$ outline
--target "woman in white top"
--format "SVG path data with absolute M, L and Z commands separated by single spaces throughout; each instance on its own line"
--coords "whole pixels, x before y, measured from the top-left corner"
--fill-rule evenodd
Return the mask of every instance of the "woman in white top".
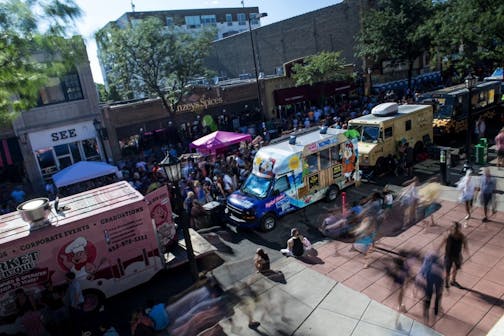
M 467 169 L 465 176 L 457 183 L 457 188 L 460 192 L 460 201 L 465 202 L 466 214 L 467 214 L 464 219 L 468 220 L 471 216 L 471 212 L 472 204 L 476 188 L 473 180 L 471 175 L 472 171 Z

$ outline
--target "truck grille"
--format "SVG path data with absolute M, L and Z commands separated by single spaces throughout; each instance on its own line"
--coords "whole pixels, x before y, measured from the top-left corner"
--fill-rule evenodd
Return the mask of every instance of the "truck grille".
M 231 214 L 238 218 L 242 219 L 243 217 L 243 211 L 232 205 L 231 205 L 228 201 L 226 205 L 229 211 L 229 214 Z

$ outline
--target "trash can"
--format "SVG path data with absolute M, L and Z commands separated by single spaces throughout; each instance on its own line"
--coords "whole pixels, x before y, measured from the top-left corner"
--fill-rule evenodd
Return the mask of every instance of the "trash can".
M 485 148 L 482 144 L 478 143 L 474 148 L 474 151 L 475 163 L 479 165 L 484 165 L 486 162 Z

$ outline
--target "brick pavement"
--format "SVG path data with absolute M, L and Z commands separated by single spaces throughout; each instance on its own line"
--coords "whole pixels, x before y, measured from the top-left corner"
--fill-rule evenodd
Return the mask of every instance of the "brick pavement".
M 468 236 L 469 254 L 464 256 L 464 262 L 456 279 L 465 289 L 453 287 L 443 292 L 442 311 L 436 319 L 432 316 L 429 325 L 442 334 L 453 336 L 464 335 L 486 335 L 504 314 L 504 212 L 498 212 L 491 217 L 491 221 L 485 224 L 481 222 L 482 209 L 478 207 L 473 210 L 473 217 L 462 230 Z M 391 254 L 376 250 L 366 259 L 359 253 L 350 249 L 351 244 L 338 241 L 330 241 L 317 246 L 318 255 L 325 263 L 310 265 L 309 267 L 396 310 L 397 306 L 398 287 L 385 272 L 386 265 L 390 265 Z M 397 236 L 381 238 L 376 246 L 395 251 L 407 248 L 419 250 L 423 254 L 439 246 L 454 220 L 462 220 L 465 215 L 463 205 L 454 202 L 442 200 L 440 209 L 434 215 L 436 225 L 427 229 L 422 221 Z M 422 306 L 422 294 L 409 286 L 405 292 L 404 303 L 407 310 L 406 315 L 423 323 Z M 413 271 L 418 272 L 419 264 Z M 367 261 L 369 268 L 363 267 Z

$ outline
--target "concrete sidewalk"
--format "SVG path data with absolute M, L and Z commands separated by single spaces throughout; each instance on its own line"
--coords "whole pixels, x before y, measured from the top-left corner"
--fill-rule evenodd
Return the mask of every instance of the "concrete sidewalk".
M 464 288 L 451 287 L 443 293 L 442 312 L 437 318 L 431 317 L 429 325 L 442 334 L 453 336 L 464 335 L 486 335 L 498 321 L 503 325 L 504 303 L 504 215 L 504 171 L 490 165 L 492 175 L 497 177 L 497 213 L 490 217 L 490 223 L 482 223 L 483 211 L 478 201 L 473 209 L 472 219 L 465 221 L 465 210 L 463 205 L 457 202 L 459 192 L 453 187 L 444 187 L 440 197 L 441 208 L 434 214 L 435 226 L 426 229 L 424 221 L 418 223 L 396 237 L 386 237 L 379 240 L 376 246 L 396 252 L 402 249 L 419 251 L 424 254 L 440 247 L 444 238 L 455 220 L 467 225 L 462 229 L 468 238 L 469 253 L 464 255 L 464 263 L 456 279 Z M 355 290 L 367 295 L 372 299 L 397 310 L 398 287 L 386 273 L 386 267 L 390 267 L 392 254 L 378 251 L 373 252 L 366 261 L 362 255 L 354 251 L 349 251 L 350 245 L 339 241 L 331 241 L 318 248 L 319 256 L 324 262 L 311 268 Z M 417 293 L 411 288 L 405 291 L 404 303 L 407 310 L 406 316 L 419 322 L 423 320 L 422 308 L 423 300 L 422 293 Z M 370 268 L 363 268 L 366 263 L 370 264 Z M 415 274 L 419 269 L 413 269 Z
M 257 296 L 256 302 L 252 304 L 254 320 L 260 321 L 261 325 L 256 330 L 248 328 L 247 309 L 251 309 L 249 299 L 235 307 L 235 313 L 232 318 L 220 322 L 226 335 L 244 336 L 249 335 L 274 335 L 323 336 L 332 335 L 336 336 L 357 335 L 438 335 L 440 334 L 408 316 L 401 314 L 361 293 L 311 268 L 309 264 L 305 264 L 293 258 L 283 258 L 272 265 L 273 275 L 267 276 L 260 274 L 255 274 L 231 286 L 235 288 L 249 287 Z M 246 297 L 248 290 L 241 290 L 241 298 Z
M 231 319 L 225 320 L 220 323 L 226 335 L 246 336 L 251 335 L 289 335 L 308 336 L 385 335 L 438 335 L 440 334 L 409 317 L 399 313 L 361 293 L 329 277 L 322 274 L 309 266 L 293 258 L 286 258 L 278 261 L 272 265 L 275 275 L 271 279 L 261 274 L 255 274 L 234 285 L 234 287 L 240 287 L 245 283 L 259 296 L 253 307 L 253 318 L 262 324 L 255 330 L 248 328 L 248 318 L 246 312 L 249 307 L 244 303 L 235 307 L 235 313 Z M 244 290 L 243 295 L 248 291 Z

